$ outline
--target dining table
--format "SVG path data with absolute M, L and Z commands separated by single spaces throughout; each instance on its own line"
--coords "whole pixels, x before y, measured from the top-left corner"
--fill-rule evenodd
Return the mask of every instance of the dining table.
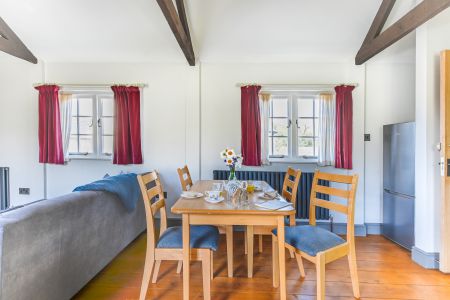
M 295 209 L 291 206 L 286 206 L 279 209 L 266 209 L 256 204 L 261 203 L 261 196 L 267 191 L 274 190 L 270 185 L 263 181 L 253 181 L 253 184 L 259 188 L 255 191 L 248 194 L 247 201 L 238 205 L 234 204 L 228 199 L 218 203 L 209 203 L 202 197 L 191 199 L 182 197 L 178 199 L 171 209 L 172 213 L 182 215 L 183 279 L 183 300 L 189 300 L 190 276 L 190 225 L 216 225 L 229 227 L 233 225 L 237 225 L 246 226 L 247 234 L 247 241 L 248 253 L 247 257 L 248 277 L 253 277 L 253 255 L 249 255 L 253 252 L 253 226 L 272 226 L 278 230 L 277 239 L 277 248 L 278 257 L 273 257 L 272 267 L 273 271 L 273 284 L 275 288 L 279 285 L 280 299 L 286 299 L 285 245 L 285 218 L 289 217 L 291 226 L 295 219 Z M 193 184 L 190 191 L 202 193 L 204 196 L 206 191 L 210 191 L 218 184 L 223 184 L 223 181 L 211 180 L 200 180 Z M 232 269 L 233 265 L 233 253 L 228 253 L 228 267 Z

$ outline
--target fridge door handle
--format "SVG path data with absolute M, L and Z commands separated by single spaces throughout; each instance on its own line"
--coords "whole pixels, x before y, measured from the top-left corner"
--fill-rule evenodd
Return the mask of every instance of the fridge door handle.
M 398 196 L 412 199 L 416 198 L 413 196 L 404 194 L 392 191 L 388 189 L 384 188 L 384 191 L 389 194 L 396 196 Z

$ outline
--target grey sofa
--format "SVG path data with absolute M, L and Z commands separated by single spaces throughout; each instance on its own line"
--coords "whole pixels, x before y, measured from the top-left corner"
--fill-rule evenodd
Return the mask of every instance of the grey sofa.
M 57 300 L 70 299 L 115 257 L 122 250 L 141 233 L 145 230 L 145 213 L 142 201 L 138 201 L 137 207 L 132 213 L 127 212 L 118 198 L 114 195 L 103 192 L 76 192 L 63 196 L 38 202 L 0 214 L 0 279 L 1 285 L 0 300 Z

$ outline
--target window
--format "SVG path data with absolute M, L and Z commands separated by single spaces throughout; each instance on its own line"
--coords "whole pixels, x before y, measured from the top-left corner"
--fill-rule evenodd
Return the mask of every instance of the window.
M 272 95 L 269 106 L 268 135 L 268 146 L 269 160 L 274 161 L 307 162 L 317 162 L 319 138 L 318 133 L 318 102 L 316 94 L 296 92 L 285 92 L 281 93 L 271 92 Z
M 114 104 L 112 93 L 96 93 L 86 94 L 82 93 L 78 94 L 74 93 L 72 96 L 72 102 L 71 131 L 69 145 L 69 157 L 74 158 L 99 159 L 111 159 L 113 150 Z

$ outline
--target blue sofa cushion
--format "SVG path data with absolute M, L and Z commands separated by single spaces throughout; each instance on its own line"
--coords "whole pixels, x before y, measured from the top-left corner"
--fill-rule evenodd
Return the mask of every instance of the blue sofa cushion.
M 190 228 L 190 248 L 197 248 L 210 249 L 216 251 L 218 247 L 219 232 L 217 228 L 218 227 L 206 225 L 192 225 Z M 182 226 L 174 226 L 166 229 L 159 239 L 156 248 L 182 248 Z
M 337 246 L 346 242 L 346 241 L 337 235 L 329 231 L 322 228 L 316 226 L 306 225 L 299 226 L 285 227 L 285 242 L 290 245 L 301 251 L 306 253 L 312 256 L 316 256 L 317 253 L 331 248 Z M 272 232 L 277 236 L 277 231 L 275 228 Z

